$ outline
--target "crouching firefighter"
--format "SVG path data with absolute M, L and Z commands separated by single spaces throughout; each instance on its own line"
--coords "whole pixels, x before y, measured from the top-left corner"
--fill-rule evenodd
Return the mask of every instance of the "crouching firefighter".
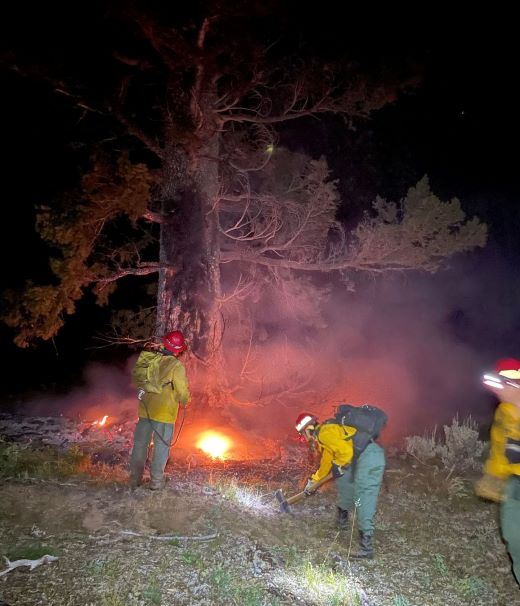
M 164 485 L 164 472 L 168 459 L 176 420 L 178 415 L 179 405 L 187 406 L 190 399 L 189 387 L 184 366 L 178 358 L 188 347 L 181 331 L 173 331 L 162 337 L 162 347 L 157 351 L 142 350 L 132 371 L 132 377 L 137 390 L 137 396 L 139 400 L 138 419 L 134 434 L 134 442 L 130 460 L 130 485 L 134 488 L 141 484 L 148 453 L 149 444 L 153 441 L 153 451 L 150 468 L 151 481 L 149 486 L 151 490 L 160 490 Z
M 386 414 L 377 408 L 369 405 L 358 406 L 342 405 L 337 408 L 336 418 L 320 423 L 313 413 L 301 413 L 296 420 L 296 429 L 309 443 L 316 445 L 321 454 L 320 467 L 306 483 L 305 492 L 311 495 L 315 490 L 315 484 L 332 471 L 337 491 L 337 525 L 340 530 L 349 530 L 349 515 L 355 516 L 359 532 L 359 549 L 349 557 L 372 559 L 374 555 L 373 535 L 374 531 L 374 519 L 385 467 L 385 458 L 384 449 L 375 441 L 387 419 Z

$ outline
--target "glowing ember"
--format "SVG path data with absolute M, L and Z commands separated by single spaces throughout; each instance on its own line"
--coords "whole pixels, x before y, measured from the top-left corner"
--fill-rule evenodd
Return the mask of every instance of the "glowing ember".
M 99 421 L 97 420 L 92 423 L 92 425 L 95 425 L 104 426 L 108 418 L 108 415 L 106 415 Z
M 226 451 L 231 447 L 231 441 L 228 437 L 213 431 L 207 431 L 202 434 L 196 444 L 197 447 L 213 458 L 218 458 L 223 459 Z

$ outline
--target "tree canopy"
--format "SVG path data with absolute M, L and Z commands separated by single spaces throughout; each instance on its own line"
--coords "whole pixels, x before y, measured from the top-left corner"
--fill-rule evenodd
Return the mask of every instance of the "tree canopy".
M 100 36 L 88 36 L 91 63 L 71 40 L 58 39 L 55 44 L 70 45 L 73 51 L 65 61 L 50 56 L 42 67 L 29 52 L 10 59 L 21 77 L 36 78 L 68 100 L 95 129 L 85 145 L 89 152 L 77 188 L 39 208 L 36 228 L 51 248 L 52 285 L 28 282 L 23 293 L 7 292 L 10 307 L 3 319 L 17 331 L 16 342 L 23 347 L 33 339 L 53 337 L 88 289 L 93 289 L 102 305 L 107 303 L 118 279 L 157 274 L 156 314 L 153 327 L 133 317 L 133 332 L 117 334 L 128 341 L 148 340 L 175 326 L 189 334 L 194 352 L 207 362 L 220 360 L 225 335 L 242 334 L 241 347 L 250 348 L 255 321 L 262 314 L 253 304 L 267 301 L 284 317 L 319 325 L 319 301 L 327 295 L 327 285 L 311 276 L 338 272 L 351 288 L 356 272 L 437 271 L 451 255 L 485 245 L 486 229 L 476 218 L 467 220 L 458 200 L 443 202 L 431 192 L 427 177 L 411 187 L 403 199 L 394 203 L 378 197 L 354 230 L 347 231 L 337 218 L 337 209 L 350 201 L 340 199 L 336 183 L 342 175 L 332 175 L 325 157 L 312 157 L 312 144 L 305 153 L 278 146 L 279 125 L 329 115 L 343 116 L 346 128 L 397 99 L 400 93 L 417 84 L 417 73 L 405 62 L 388 60 L 318 35 L 313 43 L 311 20 L 295 20 L 275 3 L 199 2 L 179 10 L 133 4 L 96 13 Z M 241 321 L 252 329 L 244 336 Z

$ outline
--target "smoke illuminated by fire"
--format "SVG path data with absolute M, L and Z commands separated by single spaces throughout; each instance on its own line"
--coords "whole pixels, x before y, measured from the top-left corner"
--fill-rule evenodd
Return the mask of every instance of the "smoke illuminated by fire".
M 209 430 L 201 434 L 195 446 L 213 458 L 225 459 L 225 454 L 231 446 L 231 440 L 227 437 L 214 431 Z

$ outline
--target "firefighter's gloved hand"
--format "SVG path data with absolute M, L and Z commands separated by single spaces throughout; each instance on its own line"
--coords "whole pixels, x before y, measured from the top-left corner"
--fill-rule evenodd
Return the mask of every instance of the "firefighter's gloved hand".
M 146 392 L 145 391 L 144 389 L 138 389 L 137 394 L 137 399 L 141 401 Z
M 303 492 L 308 496 L 313 495 L 316 489 L 315 484 L 312 479 L 308 479 L 305 487 Z
M 476 494 L 483 499 L 499 502 L 503 501 L 505 497 L 505 487 L 506 481 L 502 479 L 487 473 L 484 474 L 475 484 L 474 489 Z
M 343 476 L 344 474 L 344 472 L 341 466 L 338 465 L 333 463 L 332 466 L 332 474 L 335 479 L 336 479 Z

